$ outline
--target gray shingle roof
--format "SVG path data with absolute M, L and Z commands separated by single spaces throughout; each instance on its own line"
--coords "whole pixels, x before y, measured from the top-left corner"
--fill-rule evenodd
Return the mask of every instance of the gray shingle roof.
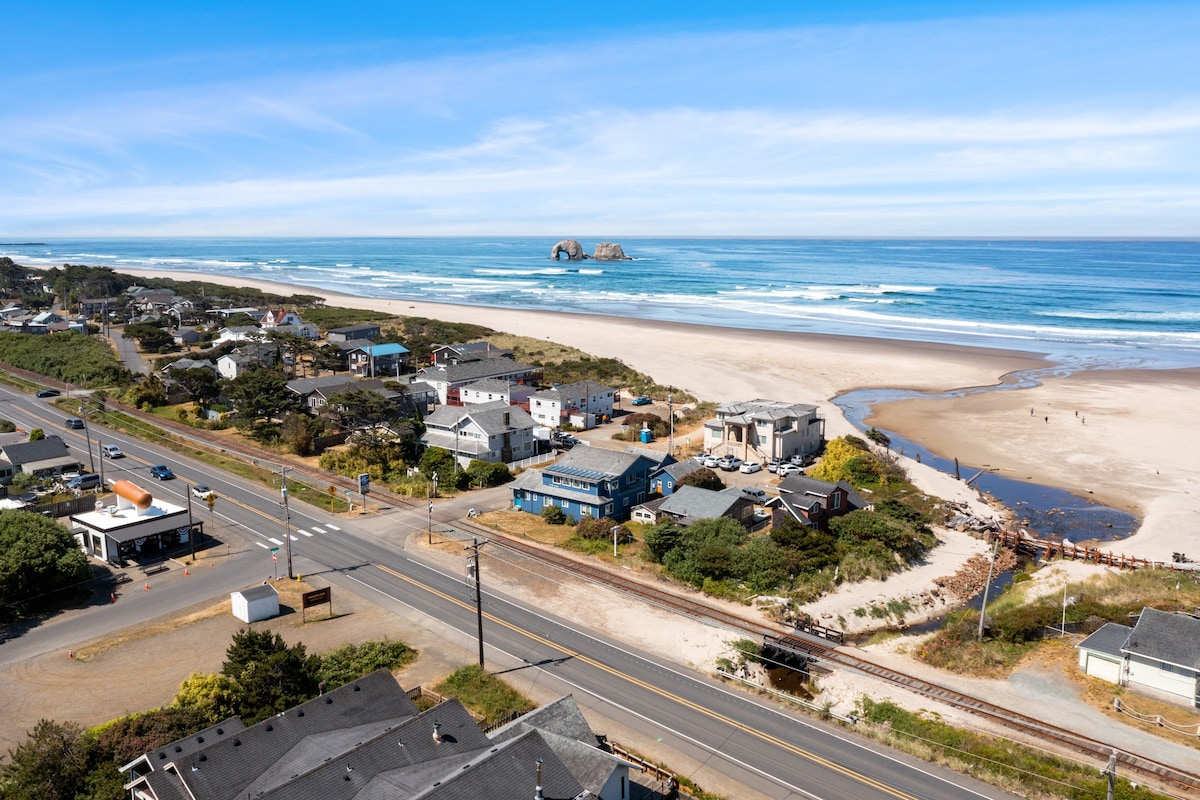
M 1137 623 L 1122 648 L 1122 652 L 1192 669 L 1200 669 L 1200 619 L 1186 614 L 1165 612 L 1147 607 L 1142 610 Z
M 457 384 L 488 378 L 502 377 L 508 375 L 518 376 L 538 372 L 537 368 L 522 365 L 505 358 L 494 358 L 458 364 L 441 364 L 424 368 L 422 372 L 429 381 L 446 381 Z
M 1090 635 L 1076 646 L 1080 649 L 1084 649 L 1117 657 L 1121 657 L 1121 650 L 1133 628 L 1122 624 L 1109 622 Z
M 354 381 L 353 377 L 345 373 L 291 380 L 286 383 L 287 388 L 294 392 L 303 396 L 309 394 L 318 389 L 342 385 Z
M 61 439 L 47 438 L 33 441 L 11 444 L 0 447 L 0 453 L 10 464 L 17 465 L 59 459 L 69 456 L 70 452 L 67 446 Z
M 613 479 L 625 473 L 637 465 L 637 461 L 643 461 L 648 469 L 653 463 L 641 454 L 624 452 L 589 446 L 577 446 L 569 451 L 542 471 L 549 474 L 558 473 L 568 475 L 590 477 L 594 479 Z
M 586 790 L 597 796 L 623 762 L 595 746 L 597 740 L 573 699 L 564 697 L 486 736 L 458 700 L 449 700 L 419 714 L 388 672 L 383 670 L 245 729 L 236 718 L 134 760 L 126 769 L 147 763 L 154 769 L 141 778 L 160 800 L 480 800 L 528 800 L 533 797 L 539 760 L 545 798 L 576 798 Z
M 678 487 L 658 508 L 661 512 L 675 516 L 693 519 L 710 519 L 727 516 L 736 504 L 748 502 L 742 497 L 740 490 L 735 488 L 714 491 L 688 485 Z
M 164 781 L 180 780 L 161 771 L 167 764 L 175 763 L 194 796 L 203 800 L 245 797 L 245 789 L 256 782 L 260 776 L 306 737 L 334 730 L 386 720 L 400 721 L 416 714 L 415 707 L 387 670 L 380 670 L 243 730 L 232 732 L 228 730 L 215 739 L 193 742 L 201 746 L 181 754 L 173 749 L 180 741 L 149 753 L 149 761 L 156 771 L 146 776 L 152 787 Z

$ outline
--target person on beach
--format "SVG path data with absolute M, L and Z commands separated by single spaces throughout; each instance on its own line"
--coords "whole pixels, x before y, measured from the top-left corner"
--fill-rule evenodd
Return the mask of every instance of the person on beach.
M 1046 423 L 1048 423 L 1048 416 L 1047 416 L 1044 418 Z

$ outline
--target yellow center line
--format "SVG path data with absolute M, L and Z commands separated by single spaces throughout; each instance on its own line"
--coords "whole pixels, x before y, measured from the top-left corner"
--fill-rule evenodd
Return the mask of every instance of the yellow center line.
M 851 779 L 903 800 L 918 800 L 916 797 L 757 729 L 739 722 L 654 685 L 633 677 L 581 653 L 572 650 L 532 632 L 485 612 L 484 616 L 490 621 L 557 651 L 692 710 L 831 770 Z M 444 593 L 384 565 L 376 565 L 386 573 L 417 587 L 466 610 L 473 611 L 474 606 Z

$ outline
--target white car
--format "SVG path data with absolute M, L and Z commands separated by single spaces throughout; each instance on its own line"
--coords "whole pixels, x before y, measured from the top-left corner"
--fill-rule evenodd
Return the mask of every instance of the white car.
M 730 456 L 726 456 L 718 461 L 718 466 L 725 471 L 735 471 L 739 469 L 743 462 L 740 458 Z
M 124 457 L 124 453 L 118 446 L 109 444 L 102 447 L 102 453 L 104 457 L 112 459 L 120 458 Z
M 719 459 L 716 457 L 711 455 L 706 457 L 702 462 L 703 466 L 711 469 L 718 468 L 719 464 Z
M 762 465 L 757 462 L 744 462 L 739 469 L 740 472 L 746 474 L 752 474 L 758 472 L 762 469 Z
M 204 484 L 199 484 L 191 487 L 191 491 L 194 497 L 200 500 L 207 501 L 211 496 L 216 495 L 214 491 Z
M 789 463 L 784 463 L 779 465 L 777 472 L 778 475 L 783 476 L 798 474 L 803 474 L 803 470 L 797 465 Z
M 759 505 L 766 503 L 769 498 L 763 489 L 755 487 L 743 487 L 741 491 L 743 496 Z

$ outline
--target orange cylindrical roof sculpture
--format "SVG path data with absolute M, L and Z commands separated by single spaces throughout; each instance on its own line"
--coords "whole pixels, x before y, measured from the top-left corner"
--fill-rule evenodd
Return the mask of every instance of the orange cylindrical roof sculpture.
M 139 510 L 143 511 L 149 508 L 152 502 L 152 495 L 147 491 L 128 480 L 122 479 L 115 482 L 111 488 L 114 493 L 128 501 Z

